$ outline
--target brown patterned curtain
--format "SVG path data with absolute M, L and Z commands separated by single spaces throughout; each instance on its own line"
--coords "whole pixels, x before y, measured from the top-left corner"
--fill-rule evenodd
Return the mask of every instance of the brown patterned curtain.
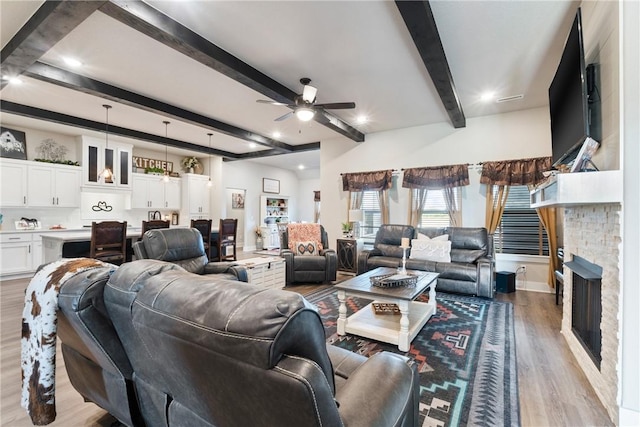
M 452 165 L 432 167 L 414 168 L 404 169 L 403 182 L 402 186 L 405 188 L 434 189 L 439 189 L 463 186 L 469 185 L 468 165 L 464 164 Z
M 404 170 L 403 182 L 402 187 L 412 189 L 409 204 L 409 225 L 417 226 L 421 218 L 424 201 L 426 200 L 428 189 L 434 189 L 443 190 L 450 220 L 450 226 L 454 227 L 462 225 L 462 220 L 461 207 L 456 204 L 454 188 L 469 185 L 468 165 L 464 164 L 432 167 L 412 168 Z
M 543 172 L 551 169 L 551 157 L 540 157 L 527 159 L 487 162 L 483 162 L 482 172 L 480 180 L 480 184 L 495 185 L 534 185 L 543 180 L 544 178 Z
M 357 192 L 362 191 L 378 191 L 390 189 L 392 186 L 392 170 L 384 170 L 382 171 L 365 172 L 355 173 L 346 173 L 342 174 L 343 186 L 343 191 Z

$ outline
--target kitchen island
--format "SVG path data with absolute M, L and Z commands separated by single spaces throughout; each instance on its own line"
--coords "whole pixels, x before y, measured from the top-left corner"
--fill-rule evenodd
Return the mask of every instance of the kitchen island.
M 63 258 L 87 257 L 89 256 L 91 236 L 91 228 L 86 230 L 62 232 L 43 232 L 40 234 L 42 241 L 42 253 L 43 257 L 42 262 L 47 263 Z M 141 233 L 141 228 L 137 227 L 132 227 L 127 230 L 127 261 L 131 261 L 132 254 L 131 243 L 139 238 Z

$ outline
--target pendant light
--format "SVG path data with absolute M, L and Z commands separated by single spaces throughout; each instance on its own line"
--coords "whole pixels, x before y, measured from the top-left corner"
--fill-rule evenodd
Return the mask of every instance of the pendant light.
M 209 179 L 207 185 L 209 187 L 210 187 L 214 184 L 212 184 L 211 175 L 212 171 L 211 164 L 211 139 L 213 134 L 211 133 L 206 134 L 209 136 L 209 160 L 208 164 L 209 168 Z
M 105 131 L 105 164 L 103 169 L 98 176 L 98 180 L 103 179 L 106 183 L 108 179 L 111 184 L 114 180 L 114 176 L 113 172 L 106 164 L 106 152 L 108 149 L 108 143 L 109 129 L 108 124 L 109 110 L 113 106 L 106 104 L 101 105 L 104 107 L 106 112 Z
M 162 178 L 165 183 L 169 182 L 169 174 L 166 168 L 168 164 L 168 142 L 167 144 L 168 127 L 169 121 L 162 121 L 165 125 L 165 168 L 163 178 Z

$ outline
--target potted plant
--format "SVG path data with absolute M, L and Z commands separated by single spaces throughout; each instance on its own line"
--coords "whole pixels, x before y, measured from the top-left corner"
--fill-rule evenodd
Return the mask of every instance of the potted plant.
M 343 222 L 345 223 L 341 223 L 343 235 L 348 238 L 351 232 L 351 223 L 347 222 Z
M 182 164 L 183 168 L 189 172 L 187 173 L 194 173 L 194 169 L 201 164 L 200 163 L 199 160 L 194 156 L 190 156 L 192 157 L 187 157 L 182 160 Z
M 144 169 L 146 174 L 158 175 L 162 175 L 164 174 L 164 170 L 162 168 L 154 167 L 148 167 Z

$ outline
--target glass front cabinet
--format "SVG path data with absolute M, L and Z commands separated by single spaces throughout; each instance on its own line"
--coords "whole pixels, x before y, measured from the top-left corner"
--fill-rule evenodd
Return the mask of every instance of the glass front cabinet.
M 132 145 L 113 141 L 109 141 L 107 146 L 106 139 L 101 139 L 85 136 L 80 136 L 80 141 L 82 149 L 83 185 L 88 186 L 105 187 L 121 189 L 131 189 L 132 181 Z M 107 169 L 112 172 L 112 176 L 104 171 Z

